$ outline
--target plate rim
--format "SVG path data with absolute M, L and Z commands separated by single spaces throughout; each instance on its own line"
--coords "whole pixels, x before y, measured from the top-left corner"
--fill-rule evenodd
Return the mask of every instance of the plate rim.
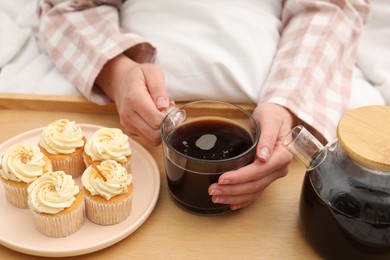
M 30 255 L 48 257 L 63 257 L 76 256 L 95 252 L 104 249 L 117 243 L 124 239 L 136 231 L 147 220 L 154 210 L 159 197 L 161 186 L 161 178 L 159 169 L 156 160 L 148 150 L 138 142 L 129 136 L 127 134 L 132 151 L 137 150 L 149 157 L 148 163 L 153 163 L 150 166 L 153 170 L 151 174 L 156 179 L 154 180 L 156 189 L 152 191 L 154 192 L 148 206 L 134 222 L 121 232 L 119 232 L 114 235 L 107 241 L 86 246 L 81 246 L 74 249 L 68 249 L 40 250 L 30 247 L 20 245 L 6 241 L 5 237 L 0 237 L 0 245 L 18 252 Z M 19 139 L 36 133 L 38 134 L 45 127 L 38 127 L 18 134 L 0 143 L 0 149 Z M 90 128 L 96 130 L 105 126 L 93 124 L 87 124 L 77 123 L 83 129 Z M 86 218 L 85 216 L 85 221 L 90 221 Z M 58 239 L 56 238 L 48 238 L 51 239 Z M 2 193 L 0 196 L 4 196 Z M 77 236 L 77 233 L 73 234 Z M 135 145 L 136 149 L 133 148 Z

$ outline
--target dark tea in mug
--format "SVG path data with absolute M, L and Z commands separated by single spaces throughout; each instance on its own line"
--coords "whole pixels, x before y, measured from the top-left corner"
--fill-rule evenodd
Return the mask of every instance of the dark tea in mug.
M 238 122 L 234 120 L 217 116 L 198 116 L 176 124 L 164 137 L 164 153 L 166 172 L 169 190 L 175 201 L 184 208 L 196 213 L 205 214 L 216 214 L 225 212 L 229 210 L 229 205 L 213 203 L 211 197 L 208 193 L 208 189 L 211 184 L 217 182 L 220 175 L 224 172 L 237 169 L 253 162 L 255 155 L 255 149 L 258 138 L 258 135 L 252 131 L 253 127 L 246 127 L 248 119 L 243 120 L 244 124 Z M 254 129 L 258 129 L 256 123 Z

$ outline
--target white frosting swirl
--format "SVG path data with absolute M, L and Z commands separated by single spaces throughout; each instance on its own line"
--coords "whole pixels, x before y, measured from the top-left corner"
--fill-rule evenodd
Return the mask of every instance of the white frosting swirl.
M 95 132 L 87 142 L 84 149 L 85 153 L 91 157 L 93 161 L 114 160 L 118 162 L 123 163 L 127 161 L 126 155 L 127 156 L 131 155 L 131 151 L 130 146 L 128 140 L 128 136 L 123 133 L 120 129 L 114 128 L 100 128 Z
M 78 147 L 83 147 L 84 143 L 83 139 L 84 135 L 82 129 L 73 121 L 66 119 L 61 119 L 51 123 L 43 129 L 40 140 L 40 146 L 44 148 L 48 152 L 51 154 L 70 154 L 74 152 Z
M 115 161 L 113 160 L 102 161 L 104 162 L 97 166 L 101 173 L 106 178 L 106 182 L 91 165 L 84 172 L 81 179 L 83 187 L 87 189 L 92 195 L 99 195 L 103 197 L 108 200 L 117 195 L 125 193 L 128 191 L 128 187 L 132 182 L 132 174 L 128 173 L 125 168 Z
M 40 150 L 38 146 L 29 144 L 17 144 L 10 147 L 5 153 L 2 158 L 1 162 L 0 173 L 4 179 L 20 182 L 30 183 L 32 182 L 44 173 L 45 164 L 44 155 Z
M 71 206 L 75 200 L 75 195 L 79 194 L 79 187 L 75 183 L 71 175 L 66 174 L 62 171 L 57 171 L 55 172 L 51 171 L 44 174 L 28 186 L 28 199 L 29 207 L 37 212 L 44 213 L 55 214 Z

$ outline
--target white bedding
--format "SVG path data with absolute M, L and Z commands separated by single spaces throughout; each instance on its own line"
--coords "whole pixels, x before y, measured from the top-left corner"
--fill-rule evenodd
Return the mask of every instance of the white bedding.
M 357 63 L 358 66 L 362 71 L 368 82 L 370 82 L 383 96 L 387 102 L 387 104 L 390 104 L 390 0 L 372 0 L 372 14 L 369 22 L 364 29 L 358 54 Z
M 36 0 L 15 0 L 13 1 L 0 1 L 0 92 L 19 93 L 51 94 L 58 95 L 81 95 L 79 91 L 58 71 L 42 49 L 36 38 L 36 30 L 38 22 L 35 13 Z M 385 104 L 385 97 L 388 105 L 390 102 L 390 2 L 386 0 L 373 0 L 373 12 L 372 19 L 364 30 L 362 37 L 362 42 L 358 55 L 357 67 L 355 69 L 350 107 L 354 107 L 372 104 Z M 270 56 L 274 50 L 271 46 L 277 38 L 274 34 L 280 24 L 271 16 L 261 18 L 273 23 L 274 28 L 267 32 L 269 36 L 267 42 L 263 42 L 262 54 L 269 62 Z M 236 81 L 243 85 L 251 84 L 247 82 L 241 82 L 239 78 L 249 78 L 244 74 L 248 71 L 236 71 L 232 65 L 238 62 L 232 58 L 234 54 L 215 57 L 226 63 L 221 65 L 235 71 L 234 77 Z M 252 99 L 258 94 L 248 92 L 245 88 L 241 94 L 243 99 L 247 98 Z M 191 39 L 193 46 L 204 46 L 204 39 Z M 170 86 L 177 84 L 177 80 L 168 72 L 167 80 Z M 261 68 L 258 78 L 253 79 L 260 83 L 264 78 L 266 68 Z M 207 78 L 207 75 L 202 75 L 204 82 L 218 82 L 221 78 Z M 269 7 L 273 11 L 278 11 L 278 4 L 273 0 Z M 212 93 L 210 88 L 206 87 L 201 90 L 204 95 L 208 90 L 210 97 L 219 93 Z M 178 37 L 177 41 L 183 41 L 186 35 L 177 34 L 172 37 Z M 163 57 L 156 61 L 164 63 Z M 240 62 L 245 65 L 245 56 Z M 193 78 L 188 80 L 197 80 L 202 83 L 199 79 Z M 143 0 L 139 0 L 138 3 L 147 2 Z M 131 16 L 141 20 L 144 18 Z M 144 36 L 149 35 L 146 30 Z M 134 28 L 142 30 L 146 28 Z M 204 67 L 204 63 L 198 65 Z M 166 19 L 172 16 L 167 15 Z M 232 47 L 231 51 L 236 50 Z
M 15 0 L 11 1 L 0 1 L 0 92 L 7 93 L 25 93 L 42 94 L 65 95 L 82 95 L 73 85 L 70 81 L 66 79 L 56 67 L 45 53 L 39 43 L 36 37 L 38 22 L 35 11 L 36 9 L 36 0 Z

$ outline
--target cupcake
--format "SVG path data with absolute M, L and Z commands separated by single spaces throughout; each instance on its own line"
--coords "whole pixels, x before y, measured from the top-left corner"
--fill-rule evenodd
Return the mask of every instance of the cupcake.
M 128 140 L 128 136 L 123 133 L 120 129 L 114 128 L 100 128 L 90 137 L 85 146 L 83 155 L 86 166 L 90 166 L 93 162 L 98 164 L 103 161 L 108 160 L 114 160 L 124 166 L 129 173 L 131 173 L 131 162 L 132 152 Z
M 133 189 L 132 176 L 122 165 L 113 160 L 102 161 L 99 165 L 91 165 L 86 169 L 81 178 L 85 202 L 86 215 L 89 220 L 100 225 L 111 225 L 119 223 L 125 220 L 131 214 Z
M 0 178 L 3 184 L 7 201 L 12 205 L 19 208 L 28 208 L 27 195 L 27 186 L 47 171 L 51 170 L 51 165 L 49 160 L 40 150 L 38 146 L 29 144 L 17 144 L 12 146 L 6 151 L 2 157 L 0 167 Z
M 35 226 L 39 232 L 46 236 L 56 238 L 65 237 L 74 233 L 79 230 L 84 222 L 84 200 L 82 191 L 79 189 L 71 175 L 66 174 L 62 171 L 51 171 L 44 174 L 34 181 L 28 188 L 28 204 L 31 212 L 33 213 Z
M 77 178 L 82 174 L 86 167 L 83 160 L 83 156 L 84 146 L 86 142 L 86 139 L 82 130 L 75 122 L 67 119 L 61 119 L 51 123 L 43 129 L 39 142 L 39 146 L 42 152 L 51 160 L 53 171 L 63 171 L 68 174 L 72 175 L 73 178 Z

